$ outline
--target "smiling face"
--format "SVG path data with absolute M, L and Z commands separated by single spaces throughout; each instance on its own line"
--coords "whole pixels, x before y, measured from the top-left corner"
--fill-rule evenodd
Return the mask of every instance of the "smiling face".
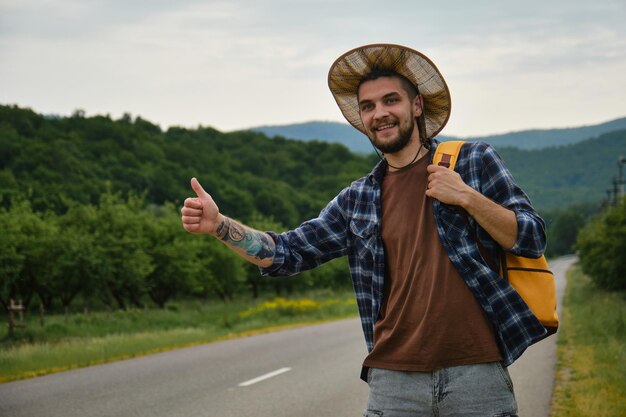
M 363 82 L 358 89 L 359 112 L 367 135 L 375 146 L 382 152 L 388 154 L 393 154 L 402 150 L 413 140 L 419 141 L 419 135 L 415 120 L 422 112 L 422 102 L 419 96 L 411 98 L 408 91 L 403 86 L 402 82 L 398 77 L 388 76 L 381 77 Z

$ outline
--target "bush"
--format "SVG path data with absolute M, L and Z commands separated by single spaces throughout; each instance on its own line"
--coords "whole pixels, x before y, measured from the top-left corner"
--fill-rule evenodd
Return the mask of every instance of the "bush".
M 321 303 L 307 298 L 295 300 L 289 300 L 282 298 L 276 298 L 275 300 L 262 303 L 255 307 L 250 308 L 244 311 L 239 314 L 240 318 L 246 318 L 252 316 L 261 315 L 267 318 L 274 319 L 285 316 L 290 317 L 310 313 L 319 309 Z
M 598 210 L 597 204 L 582 204 L 573 206 L 545 211 L 540 212 L 546 223 L 546 231 L 548 240 L 545 254 L 549 258 L 560 256 L 573 253 L 578 233 L 587 223 L 591 217 L 597 214 Z
M 584 272 L 589 275 L 598 287 L 608 290 L 621 290 L 626 289 L 626 262 L 624 262 L 624 254 L 626 254 L 626 199 L 619 205 L 608 209 L 603 213 L 594 219 L 585 227 L 581 231 L 577 240 L 576 247 L 579 252 L 580 263 Z

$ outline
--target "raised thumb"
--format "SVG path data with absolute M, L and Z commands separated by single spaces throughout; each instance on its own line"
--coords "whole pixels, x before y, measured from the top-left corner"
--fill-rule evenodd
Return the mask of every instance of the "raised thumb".
M 203 188 L 197 179 L 195 177 L 191 179 L 191 186 L 199 198 L 204 199 L 206 199 L 210 197 L 209 195 Z

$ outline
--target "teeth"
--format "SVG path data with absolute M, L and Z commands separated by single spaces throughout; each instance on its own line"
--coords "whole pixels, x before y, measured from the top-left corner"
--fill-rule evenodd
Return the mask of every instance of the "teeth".
M 395 124 L 386 124 L 388 125 L 384 125 L 377 128 L 378 131 L 385 130 L 383 129 L 391 128 L 395 126 Z

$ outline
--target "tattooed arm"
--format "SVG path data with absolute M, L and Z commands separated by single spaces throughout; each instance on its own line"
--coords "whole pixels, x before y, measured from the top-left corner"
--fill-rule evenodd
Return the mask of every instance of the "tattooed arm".
M 191 186 L 198 198 L 187 198 L 181 211 L 183 228 L 191 233 L 204 233 L 213 235 L 248 261 L 258 266 L 267 267 L 272 266 L 275 250 L 275 242 L 267 233 L 255 230 L 239 223 L 219 213 L 219 208 L 208 193 L 202 187 L 195 177 L 191 181 Z
M 216 231 L 216 237 L 234 250 L 250 262 L 261 267 L 268 267 L 272 265 L 275 249 L 275 242 L 267 233 L 252 229 L 222 215 L 223 219 L 218 225 Z

